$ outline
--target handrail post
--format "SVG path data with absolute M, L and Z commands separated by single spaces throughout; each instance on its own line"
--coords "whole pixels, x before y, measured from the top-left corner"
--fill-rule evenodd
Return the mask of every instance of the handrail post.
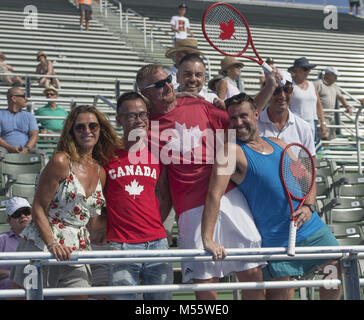
M 144 41 L 144 48 L 148 47 L 147 46 L 147 32 L 146 21 L 146 17 L 143 17 L 143 25 Z
M 115 97 L 117 101 L 120 96 L 120 80 L 116 80 L 115 85 Z
M 24 272 L 30 274 L 24 278 L 24 285 L 26 292 L 26 299 L 29 300 L 44 300 L 43 291 L 43 283 L 42 264 L 41 260 L 31 260 L 29 265 L 28 265 L 24 268 Z
M 107 11 L 108 7 L 108 0 L 105 0 L 105 17 L 109 16 L 108 15 L 108 9 Z
M 359 174 L 362 174 L 361 155 L 361 147 L 359 131 L 359 119 L 363 106 L 359 108 L 358 108 L 355 119 L 355 127 L 356 135 L 357 153 L 357 160 L 358 164 Z
M 102 13 L 103 9 L 103 0 L 100 0 L 99 7 L 100 5 L 100 13 Z
M 120 1 L 119 4 L 119 17 L 120 25 L 120 29 L 121 31 L 123 27 L 122 26 L 122 5 Z
M 153 39 L 154 41 L 153 36 L 153 25 L 150 30 L 150 38 L 151 48 L 151 52 L 154 52 L 154 46 Z
M 358 260 L 357 253 L 352 253 L 347 256 L 341 259 L 342 280 L 343 279 L 342 283 L 344 295 L 344 300 L 360 300 L 360 283 L 358 269 Z
M 31 97 L 31 77 L 27 76 L 25 78 L 25 89 L 26 97 L 29 98 Z

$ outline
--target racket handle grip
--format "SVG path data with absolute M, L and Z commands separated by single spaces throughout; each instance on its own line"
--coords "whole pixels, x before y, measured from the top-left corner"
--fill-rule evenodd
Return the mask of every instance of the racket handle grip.
M 262 65 L 261 65 L 265 72 L 266 71 L 268 73 L 272 73 L 273 71 L 273 69 L 265 62 L 264 61 Z M 278 82 L 279 86 L 283 86 L 284 84 L 281 79 L 280 79 L 276 77 L 276 81 Z
M 295 256 L 295 252 L 296 234 L 297 228 L 294 220 L 291 220 L 290 224 L 289 233 L 288 246 L 287 251 L 287 255 L 290 256 Z

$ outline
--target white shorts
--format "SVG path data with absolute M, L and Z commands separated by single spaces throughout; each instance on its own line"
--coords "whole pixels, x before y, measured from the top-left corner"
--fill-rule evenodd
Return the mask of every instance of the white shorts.
M 247 202 L 243 194 L 236 187 L 234 189 L 225 194 L 221 199 L 219 216 L 216 222 L 214 237 L 214 241 L 222 245 L 226 248 L 259 248 L 261 245 L 261 237 L 256 227 Z M 182 262 L 182 281 L 186 283 L 194 279 L 210 279 L 214 277 L 222 278 L 232 273 L 247 270 L 265 264 L 265 262 L 223 261 L 209 261 L 207 262 Z M 201 219 L 204 207 L 203 205 L 186 211 L 181 214 L 178 221 L 179 235 L 179 249 L 204 249 L 201 236 Z

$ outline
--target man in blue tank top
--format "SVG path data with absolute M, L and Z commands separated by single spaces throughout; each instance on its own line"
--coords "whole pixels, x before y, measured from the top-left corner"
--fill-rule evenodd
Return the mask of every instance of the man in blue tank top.
M 254 220 L 262 238 L 262 247 L 286 247 L 288 242 L 290 211 L 288 201 L 280 179 L 279 168 L 281 154 L 286 144 L 277 138 L 270 138 L 260 137 L 257 122 L 259 117 L 259 113 L 254 104 L 253 99 L 242 92 L 225 101 L 230 120 L 230 127 L 236 130 L 236 143 L 226 143 L 224 153 L 226 155 L 236 154 L 233 172 L 221 172 L 227 166 L 219 161 L 215 161 L 213 173 L 210 179 L 209 191 L 202 218 L 202 236 L 205 249 L 211 251 L 216 259 L 224 258 L 226 253 L 223 247 L 212 240 L 221 197 L 230 179 L 235 182 L 246 198 L 252 213 Z M 316 194 L 315 186 L 302 207 L 293 214 L 297 219 L 297 231 L 296 246 L 337 246 L 338 243 L 327 225 L 322 221 L 313 207 Z M 334 265 L 338 271 L 339 265 L 337 261 L 314 260 L 307 261 L 297 260 L 285 261 L 269 261 L 263 270 L 263 276 L 265 280 L 288 280 L 292 277 L 301 276 L 309 271 L 315 266 L 329 264 Z M 274 289 L 266 291 L 266 299 L 293 299 L 294 289 Z M 320 299 L 341 299 L 341 288 L 330 289 L 320 288 Z M 292 204 L 297 207 L 298 202 Z

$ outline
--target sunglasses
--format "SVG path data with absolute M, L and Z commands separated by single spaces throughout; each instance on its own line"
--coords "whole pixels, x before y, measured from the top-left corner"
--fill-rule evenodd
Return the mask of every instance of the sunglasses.
M 120 114 L 126 115 L 127 120 L 130 121 L 136 121 L 138 117 L 142 120 L 146 121 L 147 120 L 149 119 L 149 112 L 143 112 L 137 113 L 131 112 L 129 113 L 122 113 Z
M 15 94 L 11 96 L 20 97 L 21 97 L 25 99 L 27 97 L 23 94 Z
M 242 102 L 247 101 L 254 105 L 254 99 L 248 95 L 243 92 L 242 93 L 235 95 L 225 100 L 225 105 L 227 109 L 231 104 L 241 104 Z
M 16 219 L 20 218 L 22 215 L 27 216 L 31 215 L 31 211 L 30 208 L 22 208 L 24 209 L 20 209 L 16 211 L 16 212 L 11 215 L 11 218 Z
M 293 87 L 291 86 L 281 86 L 283 87 L 279 87 L 274 90 L 273 95 L 277 95 L 281 93 L 283 91 L 288 94 L 291 94 L 293 91 Z
M 51 96 L 56 96 L 56 94 L 54 93 L 49 93 L 51 92 L 47 93 L 46 92 L 46 97 Z
M 87 127 L 88 127 L 91 132 L 94 133 L 98 130 L 99 130 L 100 126 L 99 123 L 95 122 L 92 122 L 87 124 L 83 123 L 79 123 L 74 126 L 75 131 L 79 133 L 81 133 L 85 132 Z
M 164 88 L 167 82 L 168 83 L 170 84 L 172 81 L 172 75 L 169 75 L 166 79 L 160 80 L 154 83 L 153 84 L 143 88 L 144 89 L 152 88 L 154 87 L 158 89 L 160 88 Z

